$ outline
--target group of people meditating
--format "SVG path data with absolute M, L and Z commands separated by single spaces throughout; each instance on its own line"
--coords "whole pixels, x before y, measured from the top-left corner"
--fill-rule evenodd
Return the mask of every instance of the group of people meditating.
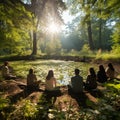
M 78 95 L 82 93 L 84 89 L 90 91 L 88 90 L 96 89 L 97 87 L 97 82 L 102 83 L 106 82 L 115 78 L 115 70 L 112 64 L 110 63 L 109 63 L 106 69 L 107 70 L 105 70 L 103 65 L 100 65 L 99 68 L 98 72 L 96 73 L 93 67 L 89 68 L 89 74 L 88 74 L 85 82 L 84 83 L 83 78 L 80 74 L 80 70 L 79 69 L 75 69 L 74 72 L 75 76 L 71 77 L 71 81 L 69 85 L 67 85 L 68 89 L 68 93 L 71 95 Z M 56 97 L 62 95 L 62 93 L 60 91 L 59 87 L 57 87 L 56 80 L 55 76 L 54 78 L 54 74 L 53 70 L 49 70 L 47 76 L 46 75 L 45 86 L 45 93 L 47 93 L 47 99 L 54 97 L 54 103 L 56 99 Z M 28 89 L 32 90 L 36 90 L 39 89 L 39 86 L 41 82 L 40 80 L 38 81 L 33 69 L 29 69 L 29 72 L 27 76 L 27 85 Z M 15 79 L 18 78 L 10 73 L 9 64 L 6 60 L 4 63 L 4 64 L 1 69 L 2 71 L 2 77 L 6 79 Z

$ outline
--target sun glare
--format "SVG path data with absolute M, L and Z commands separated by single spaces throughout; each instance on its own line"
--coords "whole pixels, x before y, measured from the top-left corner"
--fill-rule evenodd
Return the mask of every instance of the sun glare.
M 51 23 L 50 25 L 49 23 L 48 30 L 50 33 L 55 33 L 59 32 L 59 29 L 57 24 L 53 23 Z

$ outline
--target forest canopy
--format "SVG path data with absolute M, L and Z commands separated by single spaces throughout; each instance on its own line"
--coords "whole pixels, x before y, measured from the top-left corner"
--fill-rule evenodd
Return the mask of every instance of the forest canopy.
M 8 0 L 0 0 L 0 55 L 15 54 L 30 54 L 35 55 L 39 53 L 50 54 L 50 55 L 55 54 L 61 54 L 62 52 L 79 51 L 86 49 L 91 51 L 95 51 L 100 49 L 104 51 L 111 51 L 114 53 L 119 53 L 120 47 L 120 6 L 120 1 L 118 0 L 88 0 L 39 0 Z M 71 18 L 71 21 L 66 23 L 64 21 L 68 17 L 63 17 L 63 12 L 69 12 L 67 13 L 74 17 L 74 19 Z M 64 26 L 64 29 L 61 27 Z

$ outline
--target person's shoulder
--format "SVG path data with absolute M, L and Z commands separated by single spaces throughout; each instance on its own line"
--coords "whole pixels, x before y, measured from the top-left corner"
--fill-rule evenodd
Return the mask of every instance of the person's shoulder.
M 79 75 L 80 78 L 83 79 L 83 77 Z
M 36 76 L 36 74 L 34 73 L 31 75 Z
M 8 69 L 8 66 L 3 66 L 2 69 Z
M 77 76 L 73 76 L 72 75 L 71 80 L 75 78 Z
M 87 77 L 90 77 L 92 75 L 87 75 Z
M 55 79 L 57 78 L 53 77 L 50 79 L 57 80 Z
M 56 80 L 56 78 L 54 77 L 52 77 L 48 80 L 51 81 Z
M 97 71 L 97 75 L 101 73 L 101 71 Z
M 27 77 L 30 77 L 31 75 L 32 74 L 27 74 Z
M 87 75 L 87 79 L 90 79 L 91 77 L 91 75 Z

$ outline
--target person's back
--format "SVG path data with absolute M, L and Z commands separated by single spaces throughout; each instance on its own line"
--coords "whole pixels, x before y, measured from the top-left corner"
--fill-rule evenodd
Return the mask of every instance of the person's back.
M 53 70 L 49 70 L 47 75 L 46 78 L 45 91 L 46 95 L 46 99 L 47 101 L 51 101 L 52 104 L 54 104 L 57 98 L 57 97 L 62 95 L 60 89 L 57 88 L 56 83 L 56 77 L 55 79 Z M 52 100 L 53 97 L 53 102 Z
M 94 77 L 90 75 L 88 75 L 87 78 L 86 85 L 87 83 L 90 89 L 95 89 L 97 86 L 96 77 Z
M 8 66 L 3 65 L 2 68 L 2 76 L 3 78 L 7 78 L 9 74 L 9 70 Z
M 46 84 L 45 89 L 51 91 L 52 89 L 53 91 L 56 86 L 56 79 L 53 77 L 52 77 L 48 80 L 46 80 Z
M 82 78 L 79 74 L 79 69 L 75 69 L 75 76 L 71 78 L 71 87 L 74 93 L 75 92 L 76 93 L 83 92 L 83 76 Z
M 103 83 L 107 81 L 107 76 L 104 68 L 103 65 L 100 65 L 99 67 L 99 71 L 97 73 L 97 81 L 101 83 Z
M 68 94 L 72 96 L 70 97 L 73 97 L 77 102 L 79 106 L 87 107 L 86 106 L 86 96 L 83 91 L 83 77 L 80 76 L 79 73 L 80 72 L 79 69 L 75 69 L 74 73 L 75 71 L 75 77 L 74 75 L 71 79 L 71 85 L 68 85 Z
M 96 89 L 97 85 L 96 76 L 95 72 L 93 68 L 90 68 L 89 71 L 90 73 L 87 77 L 86 84 L 85 85 L 85 89 L 89 90 Z
M 106 69 L 106 74 L 108 78 L 113 79 L 115 76 L 115 70 L 112 64 L 110 63 L 109 63 L 107 68 Z
M 77 75 L 71 78 L 71 86 L 74 92 L 77 93 L 84 91 L 83 90 L 83 78 L 79 75 Z
M 37 78 L 35 74 L 34 75 L 34 71 L 35 70 L 31 69 L 30 68 L 29 73 L 27 76 L 27 86 L 28 90 L 38 90 L 39 89 L 39 85 L 41 81 L 39 81 L 41 80 L 37 81 Z
M 37 80 L 36 76 L 33 72 L 33 74 L 28 74 L 27 77 L 27 85 L 33 85 Z

